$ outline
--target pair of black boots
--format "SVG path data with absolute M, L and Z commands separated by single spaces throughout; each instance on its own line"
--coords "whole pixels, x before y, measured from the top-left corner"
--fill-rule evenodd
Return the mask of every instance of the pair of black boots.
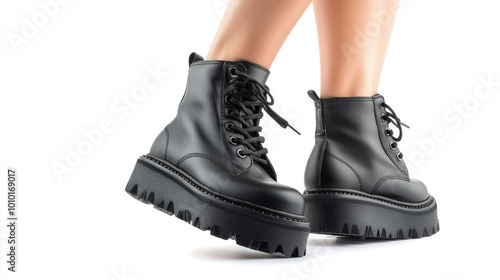
M 265 112 L 283 127 L 290 125 L 270 108 L 274 101 L 265 84 L 270 71 L 249 62 L 206 61 L 194 52 L 189 58 L 190 67 L 186 91 L 180 104 L 176 118 L 162 130 L 154 142 L 149 153 L 139 158 L 126 188 L 127 192 L 141 201 L 152 204 L 158 209 L 175 216 L 203 230 L 209 230 L 212 235 L 225 239 L 234 238 L 239 245 L 268 253 L 280 253 L 288 257 L 305 256 L 309 232 L 339 235 L 393 239 L 417 238 L 433 234 L 439 230 L 436 202 L 422 182 L 410 178 L 397 144 L 401 139 L 401 122 L 394 112 L 385 102 L 383 96 L 321 99 L 312 91 L 308 92 L 316 107 L 316 141 L 305 170 L 305 192 L 301 194 L 293 188 L 277 183 L 275 172 L 263 144 L 259 122 Z M 396 137 L 389 125 L 399 130 Z

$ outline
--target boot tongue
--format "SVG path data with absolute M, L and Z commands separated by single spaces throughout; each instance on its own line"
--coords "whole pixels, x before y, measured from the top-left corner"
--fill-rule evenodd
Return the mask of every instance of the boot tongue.
M 261 84 L 265 86 L 265 84 L 267 80 L 270 73 L 268 70 L 256 64 L 246 61 L 237 61 L 235 65 L 239 70 L 245 72 L 247 76 L 255 80 Z M 251 122 L 254 126 L 259 124 L 259 120 L 255 120 L 253 121 L 249 120 L 250 124 Z M 260 108 L 253 113 L 255 113 L 262 112 L 262 108 Z M 262 89 L 255 88 L 255 90 L 260 90 Z
M 266 82 L 270 73 L 269 70 L 266 69 L 256 64 L 250 62 L 244 61 L 240 61 L 236 64 L 238 64 L 242 66 L 246 69 L 246 74 L 260 83 L 264 85 Z
M 238 61 L 235 66 L 240 70 L 245 71 L 246 75 L 263 85 L 265 85 L 266 82 L 270 73 L 267 69 L 253 63 L 245 61 Z M 251 172 L 266 173 L 274 179 L 276 179 L 276 175 L 272 166 L 269 162 L 269 159 L 264 154 L 263 158 L 269 163 L 266 165 L 261 163 L 255 160 L 254 170 Z M 248 122 L 253 126 L 259 125 L 260 119 L 248 120 Z M 262 149 L 263 148 L 261 143 L 253 145 L 258 149 Z M 260 106 L 254 113 L 262 112 L 264 110 Z M 260 134 L 256 133 L 251 133 L 251 135 L 256 137 Z M 259 88 L 255 88 L 255 90 L 262 90 Z

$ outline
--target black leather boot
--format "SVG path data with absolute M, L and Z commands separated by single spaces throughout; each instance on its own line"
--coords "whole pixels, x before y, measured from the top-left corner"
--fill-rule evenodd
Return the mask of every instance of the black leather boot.
M 209 230 L 212 235 L 223 239 L 234 238 L 239 245 L 268 253 L 280 253 L 288 257 L 297 257 L 305 255 L 309 224 L 304 217 L 304 203 L 302 195 L 295 189 L 277 183 L 274 169 L 266 155 L 267 149 L 263 147 L 264 138 L 258 134 L 262 131 L 259 122 L 265 111 L 283 127 L 289 126 L 287 122 L 276 114 L 270 107 L 274 102 L 265 83 L 269 74 L 268 70 L 248 62 L 207 61 L 194 53 L 189 58 L 190 67 L 186 91 L 178 109 L 177 117 L 163 129 L 154 142 L 149 153 L 139 158 L 126 189 L 129 194 L 146 203 L 150 203 L 160 210 L 177 217 L 202 230 Z
M 314 100 L 316 108 L 316 142 L 307 164 L 305 174 L 305 190 L 304 195 L 306 206 L 305 216 L 311 222 L 311 232 L 339 235 L 401 239 L 425 237 L 435 233 L 439 230 L 436 201 L 428 192 L 423 182 L 410 178 L 402 154 L 397 147 L 402 135 L 402 123 L 391 108 L 385 102 L 383 96 L 378 94 L 372 97 L 338 98 L 320 99 L 314 91 L 309 91 L 309 96 Z M 389 124 L 399 130 L 397 138 Z

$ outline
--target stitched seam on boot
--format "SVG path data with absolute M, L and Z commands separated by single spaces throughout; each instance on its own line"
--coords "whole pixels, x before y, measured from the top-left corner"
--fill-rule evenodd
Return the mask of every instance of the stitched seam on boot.
M 226 70 L 226 66 L 225 62 L 222 66 L 222 73 L 220 83 L 220 88 L 219 97 L 220 95 L 219 102 L 219 109 L 220 107 L 219 114 L 219 120 L 218 118 L 219 123 L 220 133 L 220 137 L 226 151 L 226 157 L 229 163 L 230 161 L 231 163 L 231 159 L 229 155 L 230 151 L 226 142 L 224 141 L 226 137 L 226 132 L 223 123 L 223 110 L 224 96 L 223 98 Z
M 221 133 L 220 136 L 226 151 L 226 157 L 229 163 L 231 164 L 232 172 L 238 173 L 243 171 L 243 170 L 252 168 L 253 161 L 250 157 L 250 167 L 246 168 L 235 163 L 233 161 L 230 156 L 231 150 L 226 140 L 226 131 L 224 125 L 222 121 L 224 118 L 224 109 L 223 111 L 224 103 L 224 85 L 226 85 L 226 74 L 227 70 L 229 63 L 224 62 L 222 66 L 222 71 L 219 96 L 220 107 L 219 124 Z
M 347 162 L 340 158 L 327 151 L 326 150 L 326 154 L 342 163 L 348 167 L 355 175 L 357 178 L 360 189 L 360 191 L 363 191 L 363 185 L 361 179 L 359 175 L 352 166 L 347 163 Z
M 377 120 L 378 116 L 376 110 L 377 103 L 375 105 L 376 99 L 373 99 L 372 106 L 373 104 L 373 109 L 375 124 L 377 128 L 377 132 L 379 139 L 380 144 L 384 152 L 391 161 L 396 168 L 404 175 L 406 175 L 406 172 L 400 168 L 393 158 L 390 155 L 385 148 L 383 144 L 382 137 L 381 139 L 382 136 L 380 132 L 380 128 L 379 123 Z
M 326 145 L 327 141 L 326 138 L 322 137 L 317 137 L 322 139 L 322 142 L 320 148 L 320 153 L 319 158 L 317 175 L 318 181 L 318 186 L 315 186 L 319 188 L 320 188 L 321 184 L 321 173 L 323 165 L 325 150 L 326 152 Z
M 433 198 L 423 205 L 415 206 L 406 205 L 397 203 L 390 201 L 385 200 L 364 195 L 360 194 L 346 192 L 340 191 L 307 191 L 304 193 L 314 195 L 319 194 L 317 195 L 326 194 L 338 194 L 354 196 L 361 197 L 378 201 L 386 203 L 400 207 L 411 209 L 421 209 L 426 207 L 430 205 L 435 201 L 434 198 Z
M 164 157 L 166 160 L 168 151 L 169 139 L 169 133 L 168 126 L 166 126 L 164 130 L 165 130 L 167 140 L 166 138 L 166 145 L 164 155 Z
M 318 100 L 320 109 L 320 124 L 321 124 L 324 136 L 322 138 L 323 142 L 320 147 L 320 153 L 318 167 L 318 171 L 317 175 L 318 181 L 318 186 L 316 187 L 320 188 L 322 179 L 321 176 L 321 172 L 323 168 L 324 156 L 326 149 L 327 143 L 327 139 L 326 126 L 324 121 L 324 119 L 325 121 L 323 104 L 321 100 L 322 99 Z
M 189 68 L 190 68 L 198 66 L 208 65 L 217 64 L 222 64 L 225 62 L 223 61 L 196 61 L 191 64 Z
M 200 191 L 206 194 L 225 202 L 250 210 L 263 214 L 275 217 L 282 219 L 294 221 L 299 222 L 308 222 L 308 220 L 299 219 L 295 218 L 288 217 L 272 213 L 252 207 L 235 202 L 221 197 L 216 194 L 209 192 L 196 184 L 190 180 L 186 178 L 181 174 L 167 165 L 156 159 L 146 155 L 146 158 L 152 161 L 156 164 L 165 168 L 171 171 L 193 186 Z
M 270 72 L 269 70 L 261 66 L 249 61 L 243 60 L 241 61 L 237 61 L 241 63 L 241 62 L 249 64 L 249 65 L 255 67 L 253 68 L 257 68 L 269 74 Z
M 188 159 L 191 158 L 195 157 L 202 158 L 209 160 L 217 165 L 222 168 L 223 168 L 228 171 L 232 172 L 236 172 L 236 173 L 241 171 L 243 170 L 237 170 L 235 166 L 233 165 L 230 166 L 236 169 L 235 170 L 231 170 L 226 166 L 225 165 L 214 158 L 208 155 L 201 153 L 190 153 L 190 154 L 183 156 L 176 164 L 176 166 L 180 167 L 180 165 Z

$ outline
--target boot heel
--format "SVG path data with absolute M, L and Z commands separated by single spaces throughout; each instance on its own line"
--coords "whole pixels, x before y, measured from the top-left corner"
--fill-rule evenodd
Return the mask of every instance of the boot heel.
M 436 202 L 432 196 L 422 203 L 404 204 L 355 192 L 337 191 L 321 192 L 303 194 L 305 201 L 305 217 L 310 220 L 312 233 L 388 239 L 398 239 L 417 238 L 429 236 L 439 231 L 439 222 L 437 216 L 437 207 Z

